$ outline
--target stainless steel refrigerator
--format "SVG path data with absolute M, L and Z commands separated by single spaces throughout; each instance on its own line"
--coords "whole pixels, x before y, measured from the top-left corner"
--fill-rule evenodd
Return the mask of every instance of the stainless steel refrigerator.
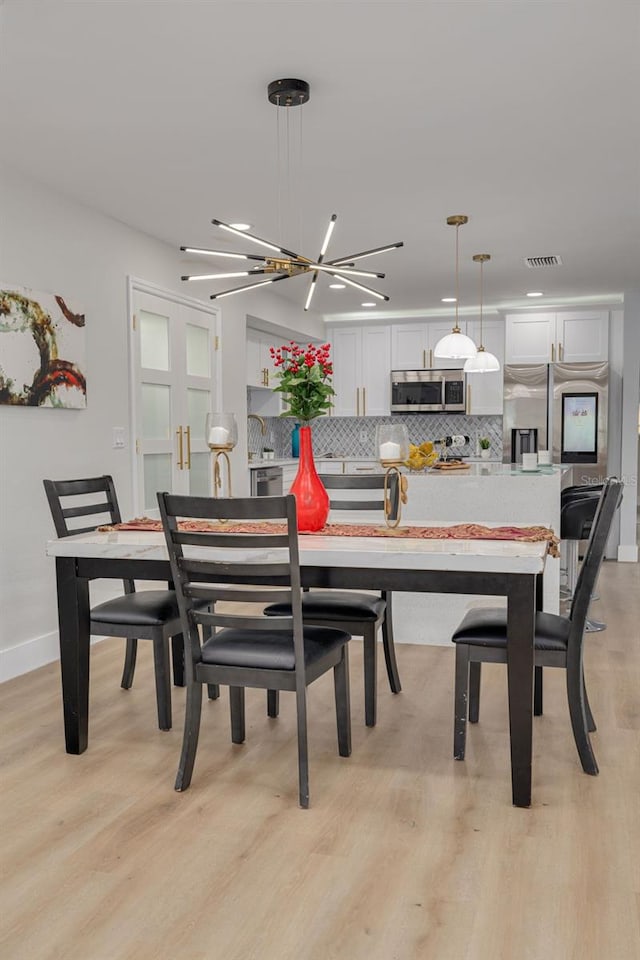
M 503 462 L 521 462 L 522 453 L 549 448 L 552 454 L 552 463 L 574 464 L 574 483 L 598 482 L 607 474 L 608 362 L 592 363 L 564 363 L 504 365 Z

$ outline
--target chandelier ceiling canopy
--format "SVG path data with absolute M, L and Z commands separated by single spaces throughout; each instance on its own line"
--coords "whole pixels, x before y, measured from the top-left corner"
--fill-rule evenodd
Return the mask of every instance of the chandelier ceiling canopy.
M 325 257 L 337 219 L 335 212 L 331 217 L 318 255 L 315 260 L 214 218 L 211 222 L 215 226 L 257 246 L 268 252 L 262 253 L 234 253 L 225 251 L 186 246 L 181 246 L 180 250 L 184 252 L 248 262 L 255 261 L 255 265 L 245 270 L 182 276 L 182 281 L 235 279 L 245 277 L 260 277 L 254 281 L 210 295 L 210 299 L 215 300 L 301 275 L 312 274 L 304 307 L 308 311 L 320 274 L 330 277 L 380 300 L 389 301 L 388 296 L 361 282 L 359 278 L 372 279 L 384 279 L 385 273 L 359 269 L 355 267 L 357 261 L 404 246 L 403 241 L 396 242 L 328 260 Z M 301 106 L 309 100 L 310 88 L 306 81 L 295 79 L 284 79 L 270 82 L 267 91 L 269 101 L 279 108 L 289 109 L 295 106 Z

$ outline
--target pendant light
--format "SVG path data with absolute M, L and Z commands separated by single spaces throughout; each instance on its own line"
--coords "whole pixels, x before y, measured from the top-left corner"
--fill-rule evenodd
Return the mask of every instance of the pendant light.
M 477 351 L 473 340 L 461 332 L 458 323 L 459 295 L 459 268 L 458 235 L 459 227 L 468 222 L 468 217 L 464 215 L 455 215 L 447 218 L 446 224 L 456 226 L 455 291 L 456 295 L 455 322 L 452 332 L 439 340 L 434 349 L 434 358 L 439 359 L 462 359 L 466 360 L 475 356 Z
M 497 357 L 485 349 L 483 342 L 483 267 L 484 263 L 491 259 L 490 254 L 477 254 L 472 257 L 473 261 L 480 263 L 480 333 L 479 344 L 476 355 L 465 361 L 464 368 L 465 373 L 482 373 L 500 371 L 500 364 Z

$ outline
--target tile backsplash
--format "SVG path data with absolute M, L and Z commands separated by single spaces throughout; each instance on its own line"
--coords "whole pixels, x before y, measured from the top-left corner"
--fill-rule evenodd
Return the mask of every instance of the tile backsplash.
M 491 440 L 491 459 L 500 461 L 502 457 L 502 416 L 469 416 L 461 414 L 446 415 L 411 414 L 406 416 L 380 417 L 323 417 L 313 421 L 313 447 L 316 456 L 330 454 L 347 457 L 375 457 L 375 437 L 377 424 L 404 422 L 408 425 L 410 442 L 420 443 L 426 440 L 434 440 L 447 435 L 462 434 L 469 436 L 470 442 L 462 452 L 472 457 L 479 456 L 478 438 L 484 436 Z M 258 452 L 265 447 L 273 447 L 277 458 L 291 456 L 291 434 L 295 421 L 288 418 L 269 417 L 265 419 L 267 428 L 266 435 L 262 436 L 259 423 L 250 420 L 248 424 L 248 450 Z

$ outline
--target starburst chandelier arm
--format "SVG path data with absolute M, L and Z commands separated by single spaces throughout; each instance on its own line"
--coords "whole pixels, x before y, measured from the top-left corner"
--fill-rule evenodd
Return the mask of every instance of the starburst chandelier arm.
M 210 295 L 210 299 L 215 300 L 248 290 L 253 289 L 274 283 L 280 280 L 284 280 L 289 278 L 289 274 L 284 274 L 279 276 L 235 288 Z
M 181 281 L 208 280 L 213 280 L 252 276 L 274 272 L 269 269 L 263 269 L 255 268 L 251 270 L 225 273 L 198 275 L 187 275 L 181 276 Z
M 368 256 L 372 256 L 405 246 L 402 241 L 375 248 L 350 255 L 338 258 L 328 261 L 328 263 L 334 266 L 341 266 Z
M 317 281 L 318 274 L 316 270 L 313 275 L 311 281 L 306 301 L 304 307 L 304 311 L 308 310 L 314 293 Z
M 317 262 L 321 263 L 327 250 L 337 219 L 337 214 L 332 214 Z
M 363 284 L 361 284 L 352 280 L 343 274 L 338 274 L 334 273 L 333 276 L 345 283 L 358 289 L 370 294 L 380 300 L 388 301 L 389 297 Z
M 236 259 L 249 260 L 255 260 L 263 262 L 267 259 L 265 255 L 252 255 L 248 254 L 213 250 L 201 248 L 185 246 L 181 246 L 179 251 L 198 254 Z
M 281 247 L 271 242 L 258 237 L 245 231 L 241 231 L 219 220 L 214 218 L 212 224 L 230 232 L 235 235 L 251 241 L 266 248 L 281 254 L 282 255 L 294 259 L 305 259 L 298 254 Z
M 338 275 L 357 276 L 375 279 L 384 279 L 386 275 L 383 273 L 368 271 L 361 271 L 342 268 L 343 267 L 338 268 L 328 264 L 321 264 L 317 263 L 311 266 L 317 270 L 329 273 L 334 276 Z

